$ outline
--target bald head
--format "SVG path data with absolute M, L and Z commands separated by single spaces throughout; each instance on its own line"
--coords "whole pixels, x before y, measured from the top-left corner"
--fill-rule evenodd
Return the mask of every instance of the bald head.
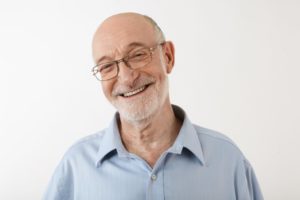
M 156 43 L 162 43 L 165 39 L 164 35 L 160 28 L 155 21 L 151 18 L 147 16 L 136 13 L 121 13 L 112 16 L 108 18 L 99 26 L 94 35 L 93 42 L 93 55 L 95 60 L 106 51 L 109 53 L 114 50 L 120 50 L 131 42 L 135 42 L 146 43 L 151 46 Z
M 146 15 L 143 15 L 144 18 L 150 22 L 157 33 L 158 37 L 160 37 L 162 41 L 165 41 L 165 36 L 163 32 L 157 23 L 150 17 Z

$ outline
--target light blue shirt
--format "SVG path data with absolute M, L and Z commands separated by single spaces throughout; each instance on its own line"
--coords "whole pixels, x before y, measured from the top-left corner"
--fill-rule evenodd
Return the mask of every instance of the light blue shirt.
M 64 156 L 62 160 L 57 167 L 44 196 L 44 200 L 237 200 L 262 200 L 263 198 L 258 183 L 251 165 L 234 143 L 224 135 L 214 131 L 192 124 L 181 108 L 173 105 L 173 109 L 177 117 L 183 119 L 183 124 L 177 137 L 173 145 L 165 152 L 160 157 L 152 169 L 142 158 L 128 152 L 124 147 L 121 141 L 117 123 L 118 114 L 116 114 L 112 122 L 108 128 L 97 133 L 84 138 L 71 147 Z

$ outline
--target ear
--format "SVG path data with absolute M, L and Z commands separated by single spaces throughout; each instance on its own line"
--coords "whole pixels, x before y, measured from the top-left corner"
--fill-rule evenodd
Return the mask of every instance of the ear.
M 172 70 L 174 66 L 175 60 L 175 51 L 173 43 L 170 41 L 166 41 L 168 42 L 165 42 L 163 46 L 164 52 L 163 51 L 166 65 L 166 69 L 168 74 L 171 73 Z

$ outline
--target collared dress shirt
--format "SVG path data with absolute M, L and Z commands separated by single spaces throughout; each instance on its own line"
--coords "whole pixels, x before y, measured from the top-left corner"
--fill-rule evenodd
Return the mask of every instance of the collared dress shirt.
M 115 116 L 108 128 L 97 133 L 83 138 L 68 150 L 57 167 L 44 195 L 44 200 L 259 200 L 263 199 L 257 180 L 251 165 L 234 143 L 223 134 L 192 124 L 181 108 L 173 105 L 173 109 L 177 117 L 182 119 L 183 123 L 179 133 L 173 145 L 161 155 L 152 169 L 141 157 L 127 151 L 123 145 L 120 136 L 117 123 L 118 112 Z

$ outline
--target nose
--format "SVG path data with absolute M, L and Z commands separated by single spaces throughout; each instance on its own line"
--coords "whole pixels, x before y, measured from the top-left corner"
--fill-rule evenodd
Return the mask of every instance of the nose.
M 130 67 L 126 61 L 122 61 L 118 63 L 119 70 L 118 77 L 118 81 L 120 81 L 122 83 L 130 86 L 133 85 L 135 80 L 137 79 L 138 75 L 138 71 L 134 69 L 130 68 Z

